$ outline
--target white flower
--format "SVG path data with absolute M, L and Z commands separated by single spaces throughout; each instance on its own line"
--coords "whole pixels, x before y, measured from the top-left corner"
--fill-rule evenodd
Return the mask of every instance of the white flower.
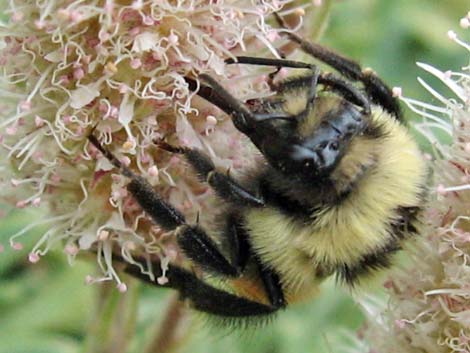
M 426 226 L 423 234 L 414 247 L 407 252 L 411 260 L 386 283 L 389 293 L 389 303 L 385 309 L 379 305 L 365 304 L 370 318 L 364 333 L 370 344 L 372 352 L 384 353 L 388 352 L 413 353 L 423 352 L 432 353 L 457 352 L 470 352 L 470 67 L 467 66 L 458 71 L 440 70 L 428 64 L 418 63 L 420 67 L 443 82 L 453 93 L 449 98 L 432 87 L 422 78 L 417 79 L 433 98 L 433 103 L 422 102 L 409 98 L 402 98 L 409 108 L 420 115 L 424 120 L 415 126 L 431 143 L 434 154 L 429 157 L 433 172 L 433 178 L 426 218 Z M 459 38 L 455 32 L 449 30 L 448 37 L 470 52 L 470 45 Z M 468 28 L 469 16 L 461 20 L 462 28 Z
M 226 0 L 209 1 L 205 0 L 168 1 L 138 0 L 128 4 L 111 0 L 88 1 L 76 0 L 11 0 L 5 13 L 10 15 L 9 22 L 0 26 L 0 90 L 3 101 L 0 110 L 0 169 L 2 173 L 1 196 L 18 207 L 46 205 L 48 217 L 37 221 L 10 238 L 13 249 L 21 249 L 21 236 L 37 225 L 47 225 L 48 229 L 29 254 L 30 262 L 36 262 L 56 243 L 64 244 L 66 254 L 71 261 L 82 250 L 93 248 L 103 273 L 99 278 L 87 277 L 87 283 L 112 279 L 117 280 L 120 291 L 126 288 L 112 266 L 112 250 L 120 249 L 122 257 L 133 264 L 132 254 L 157 255 L 164 259 L 169 257 L 168 237 L 149 221 L 126 190 L 124 179 L 113 172 L 113 167 L 87 143 L 87 136 L 95 126 L 95 134 L 121 161 L 149 180 L 162 195 L 184 211 L 189 219 L 207 210 L 206 200 L 209 193 L 206 186 L 200 184 L 178 157 L 159 152 L 153 146 L 153 140 L 164 136 L 178 144 L 205 149 L 220 166 L 231 167 L 234 172 L 243 164 L 247 144 L 234 142 L 241 137 L 218 109 L 200 99 L 195 99 L 185 80 L 186 74 L 195 77 L 201 72 L 217 74 L 223 83 L 230 79 L 232 92 L 243 100 L 269 94 L 266 82 L 242 77 L 259 68 L 224 65 L 224 59 L 239 54 L 273 55 L 276 39 L 272 37 L 275 30 L 265 22 L 265 18 L 289 1 L 269 0 L 259 2 Z

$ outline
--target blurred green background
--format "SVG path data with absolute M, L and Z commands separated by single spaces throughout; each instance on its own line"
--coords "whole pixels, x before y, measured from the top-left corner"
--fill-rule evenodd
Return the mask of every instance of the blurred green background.
M 138 313 L 135 328 L 131 325 L 127 330 L 133 335 L 128 352 L 143 352 L 143 342 L 153 335 L 171 297 L 172 292 L 139 286 L 132 287 L 127 294 L 121 295 L 115 291 L 102 303 L 98 299 L 107 289 L 102 286 L 84 286 L 84 276 L 94 271 L 93 266 L 85 261 L 79 261 L 70 268 L 61 252 L 53 252 L 34 266 L 27 264 L 26 256 L 36 237 L 32 232 L 24 244 L 26 250 L 18 252 L 7 249 L 0 255 L 0 353 L 46 353 L 90 352 L 96 343 L 86 333 L 93 329 L 98 340 L 107 336 L 105 320 L 122 326 L 128 324 L 123 320 L 112 316 L 112 307 L 120 306 L 119 313 L 124 316 L 136 309 Z M 415 66 L 415 61 L 424 61 L 443 69 L 456 69 L 468 64 L 468 54 L 448 39 L 446 34 L 449 29 L 454 29 L 466 38 L 458 23 L 470 8 L 470 2 L 463 0 L 344 0 L 333 3 L 329 25 L 321 41 L 367 66 L 372 67 L 392 86 L 401 86 L 408 97 L 430 99 L 416 82 L 416 76 L 421 75 L 433 81 Z M 342 352 L 348 345 L 344 332 L 349 330 L 352 337 L 363 321 L 361 312 L 346 291 L 327 282 L 321 296 L 314 301 L 293 307 L 282 313 L 267 327 L 238 333 L 224 334 L 201 324 L 196 317 L 186 323 L 185 333 L 179 352 L 269 353 Z M 0 243 L 7 244 L 9 235 L 22 228 L 33 216 L 29 213 L 11 212 L 1 222 Z M 104 312 L 101 316 L 92 315 L 98 308 Z M 119 346 L 113 351 L 120 352 Z

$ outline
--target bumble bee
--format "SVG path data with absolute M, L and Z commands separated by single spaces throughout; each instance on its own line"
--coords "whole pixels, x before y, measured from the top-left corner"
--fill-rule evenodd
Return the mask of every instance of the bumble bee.
M 394 254 L 402 247 L 404 241 L 418 233 L 420 213 L 423 207 L 427 169 L 418 147 L 405 125 L 397 100 L 385 83 L 370 70 L 362 70 L 357 63 L 317 44 L 311 43 L 292 33 L 287 33 L 291 40 L 297 43 L 304 52 L 334 68 L 340 75 L 322 72 L 316 65 L 292 60 L 245 57 L 228 60 L 226 64 L 245 64 L 304 69 L 308 74 L 286 79 L 275 86 L 275 96 L 258 102 L 256 110 L 239 101 L 213 78 L 204 74 L 199 75 L 200 85 L 188 77 L 188 85 L 200 96 L 230 115 L 235 127 L 248 137 L 265 158 L 247 180 L 238 180 L 218 170 L 208 156 L 199 150 L 174 146 L 160 140 L 156 144 L 165 151 L 182 154 L 198 175 L 201 181 L 210 185 L 225 204 L 217 242 L 198 224 L 189 224 L 181 212 L 160 197 L 146 180 L 123 165 L 91 134 L 88 139 L 130 180 L 127 188 L 146 213 L 164 230 L 175 232 L 178 245 L 186 256 L 204 272 L 227 280 L 226 285 L 217 287 L 184 268 L 171 264 L 167 273 L 168 283 L 161 285 L 153 282 L 134 267 L 128 267 L 127 272 L 154 285 L 176 289 L 196 310 L 224 318 L 264 317 L 297 301 L 315 295 L 322 280 L 333 275 L 352 287 L 377 270 L 388 267 Z M 153 268 L 156 278 L 162 275 L 157 264 Z

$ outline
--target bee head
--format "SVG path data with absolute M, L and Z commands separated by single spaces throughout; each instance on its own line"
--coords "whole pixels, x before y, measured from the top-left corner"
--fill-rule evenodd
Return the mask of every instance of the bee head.
M 290 120 L 270 122 L 270 129 L 265 129 L 268 133 L 262 135 L 262 140 L 257 143 L 261 151 L 272 166 L 284 174 L 298 177 L 304 180 L 310 180 L 327 176 L 333 171 L 346 152 L 354 136 L 363 133 L 366 127 L 366 121 L 365 116 L 355 105 L 343 100 L 336 104 L 327 103 L 318 98 L 314 103 L 318 106 L 310 111 L 306 116 L 299 116 Z

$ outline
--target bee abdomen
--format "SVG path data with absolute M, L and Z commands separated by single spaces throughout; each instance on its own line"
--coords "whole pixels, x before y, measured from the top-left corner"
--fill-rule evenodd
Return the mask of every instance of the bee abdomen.
M 345 283 L 351 286 L 355 286 L 357 282 L 360 282 L 362 278 L 372 275 L 376 272 L 386 269 L 392 266 L 394 256 L 398 251 L 402 249 L 402 241 L 418 234 L 418 230 L 420 221 L 419 218 L 422 208 L 418 206 L 410 207 L 398 207 L 396 213 L 399 215 L 398 220 L 391 221 L 389 225 L 390 231 L 389 241 L 383 245 L 359 257 L 355 262 L 348 264 L 344 263 L 338 266 L 336 272 L 337 280 Z

